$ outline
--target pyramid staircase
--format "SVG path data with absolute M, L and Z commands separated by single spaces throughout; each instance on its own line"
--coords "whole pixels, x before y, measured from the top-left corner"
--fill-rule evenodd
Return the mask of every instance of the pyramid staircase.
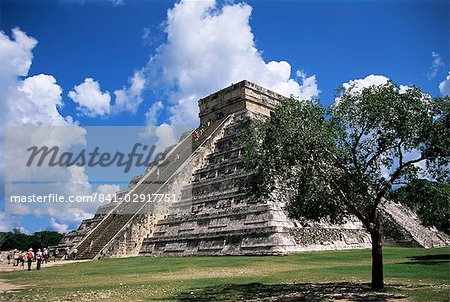
M 247 111 L 235 113 L 235 121 L 224 128 L 223 134 L 215 143 L 202 166 L 192 173 L 192 183 L 182 188 L 181 202 L 171 208 L 167 217 L 156 224 L 155 229 L 151 237 L 144 239 L 141 250 L 140 255 L 154 256 L 169 255 L 203 255 L 234 254 L 233 249 L 240 254 L 245 253 L 245 243 L 241 243 L 243 237 L 269 237 L 277 232 L 277 225 L 270 225 L 274 217 L 270 210 L 270 204 L 259 204 L 249 199 L 246 193 L 240 192 L 239 188 L 243 179 L 249 175 L 243 168 L 242 147 L 236 144 L 240 129 L 248 127 L 250 120 Z M 258 246 L 249 242 L 248 247 L 248 253 L 271 253 L 275 252 L 270 243 L 265 245 L 261 240 Z M 273 242 L 277 240 L 265 240 Z
M 78 250 L 76 259 L 93 259 L 113 237 L 141 210 L 146 207 L 145 211 L 142 211 L 140 215 L 143 215 L 152 209 L 153 204 L 149 203 L 144 203 L 126 202 L 126 195 L 133 196 L 136 194 L 154 194 L 174 172 L 179 168 L 180 162 L 183 162 L 192 152 L 192 131 L 168 152 L 162 161 L 157 165 L 150 167 L 146 174 L 133 178 L 128 189 L 120 192 L 116 193 L 116 199 L 119 200 L 119 204 L 109 212 L 97 226 L 90 231 L 81 242 L 72 248 Z M 129 200 L 133 200 L 131 196 Z
M 201 147 L 218 128 L 227 121 L 232 117 L 211 123 L 207 127 L 204 125 L 182 136 L 178 144 L 170 148 L 166 149 L 163 160 L 148 168 L 145 174 L 133 177 L 127 189 L 116 193 L 116 199 L 121 202 L 109 212 L 104 217 L 79 243 L 72 247 L 71 252 L 77 249 L 76 259 L 86 259 L 101 258 L 106 247 L 111 246 L 118 237 L 131 225 L 135 222 L 144 220 L 145 216 L 154 215 L 156 211 L 164 211 L 164 207 L 156 209 L 155 203 L 126 202 L 126 200 L 131 201 L 135 195 L 143 194 L 147 196 L 154 194 L 158 194 L 167 193 L 171 183 L 182 167 L 186 167 L 192 158 L 195 151 Z M 191 174 L 190 166 L 188 167 L 189 177 Z M 199 137 L 198 133 L 203 134 Z
M 423 226 L 418 216 L 408 208 L 400 204 L 388 201 L 382 205 L 381 209 L 383 225 L 383 233 L 385 238 L 386 244 L 405 246 L 411 246 L 429 248 L 450 246 L 450 237 L 444 233 L 438 231 L 437 229 Z

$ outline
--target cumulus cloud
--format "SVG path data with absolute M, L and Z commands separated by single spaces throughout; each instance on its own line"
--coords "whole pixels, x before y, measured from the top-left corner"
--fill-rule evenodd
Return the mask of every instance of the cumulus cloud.
M 318 88 L 316 77 L 317 76 L 313 75 L 308 77 L 307 76 L 303 71 L 297 70 L 296 75 L 302 80 L 302 84 L 300 87 L 300 96 L 305 99 L 310 99 L 316 97 L 317 97 L 320 92 Z
M 438 53 L 434 51 L 432 53 L 432 58 L 433 58 L 429 73 L 427 73 L 427 77 L 429 81 L 430 80 L 434 79 L 437 75 L 440 69 L 444 67 L 444 63 L 439 53 Z
M 29 232 L 20 227 L 20 222 L 21 218 L 18 216 L 14 215 L 10 215 L 4 212 L 0 212 L 0 232 L 6 232 L 10 231 L 15 228 L 19 228 L 22 232 L 27 233 Z
M 446 79 L 441 82 L 440 82 L 439 86 L 439 90 L 442 96 L 450 96 L 450 71 L 449 73 L 446 78 Z
M 382 75 L 376 75 L 372 74 L 364 78 L 351 80 L 342 84 L 341 86 L 344 90 L 346 92 L 350 91 L 350 93 L 355 93 L 355 94 L 361 91 L 365 88 L 368 88 L 372 86 L 385 85 L 389 80 L 390 79 Z M 341 98 L 341 96 L 337 96 L 334 100 L 334 102 L 333 107 L 337 108 L 340 104 Z
M 341 85 L 344 91 L 352 93 L 357 93 L 361 92 L 364 88 L 368 88 L 372 86 L 376 86 L 383 85 L 389 82 L 390 80 L 389 78 L 383 75 L 377 75 L 371 74 L 361 79 L 357 79 L 351 80 Z M 398 89 L 399 93 L 405 93 L 409 89 L 411 89 L 411 87 L 407 85 L 399 85 Z M 334 106 L 338 106 L 340 101 L 340 96 L 337 96 L 334 101 Z M 424 100 L 429 98 L 429 94 L 424 94 Z
M 145 79 L 141 71 L 136 71 L 129 80 L 129 85 L 114 91 L 114 104 L 112 104 L 112 99 L 111 95 L 108 91 L 102 92 L 99 82 L 91 78 L 86 78 L 84 82 L 74 87 L 74 89 L 68 93 L 69 98 L 79 105 L 77 108 L 81 114 L 92 117 L 102 116 L 106 116 L 110 114 L 118 114 L 122 112 L 128 112 L 135 113 L 143 100 L 142 96 L 145 86 Z
M 162 101 L 157 101 L 149 108 L 145 115 L 146 119 L 146 124 L 149 125 L 156 125 L 158 115 L 164 107 Z
M 2 121 L 4 125 L 21 125 L 25 124 L 40 125 L 61 125 L 72 124 L 71 117 L 65 118 L 61 116 L 58 110 L 63 104 L 61 96 L 62 90 L 53 76 L 49 75 L 41 74 L 26 78 L 22 80 L 21 77 L 27 76 L 32 63 L 33 55 L 32 50 L 38 44 L 37 40 L 29 36 L 24 32 L 17 28 L 12 30 L 12 38 L 10 39 L 5 33 L 0 31 L 0 63 L 2 67 L 0 70 L 0 88 L 2 92 L 0 95 L 0 100 L 3 105 L 0 115 Z
M 11 38 L 3 32 L 0 32 L 0 72 L 0 102 L 2 106 L 0 113 L 0 118 L 2 126 L 0 129 L 0 147 L 2 155 L 0 158 L 0 179 L 1 183 L 5 183 L 5 163 L 4 159 L 8 156 L 5 151 L 4 146 L 5 126 L 18 125 L 48 125 L 61 126 L 73 123 L 70 117 L 64 118 L 59 114 L 58 109 L 62 104 L 61 96 L 62 90 L 53 76 L 41 74 L 23 79 L 21 78 L 27 76 L 32 63 L 33 55 L 32 50 L 38 44 L 37 40 L 29 36 L 24 32 L 17 28 L 13 29 Z M 17 167 L 11 172 L 18 173 L 27 173 Z M 5 187 L 1 186 L 0 192 L 1 196 L 5 196 Z M 27 209 L 18 209 L 20 214 L 27 214 Z M 9 158 L 15 158 L 13 153 Z M 15 137 L 16 140 L 21 137 Z
M 50 225 L 52 228 L 54 230 L 60 233 L 67 233 L 68 231 L 69 226 L 66 224 L 62 223 L 58 223 L 54 217 L 51 217 L 50 221 Z
M 351 81 L 342 84 L 342 86 L 345 90 L 349 90 L 351 88 L 356 91 L 359 91 L 363 89 L 368 87 L 382 85 L 386 84 L 389 80 L 390 79 L 382 75 L 375 75 L 373 74 L 366 77 L 362 79 L 349 80 Z
M 8 78 L 13 79 L 17 76 L 26 76 L 32 63 L 33 55 L 31 51 L 38 43 L 36 39 L 28 36 L 18 28 L 14 28 L 12 31 L 12 40 L 2 31 L 0 31 L 0 59 L 2 63 L 2 71 L 0 75 L 2 79 Z
M 60 211 L 57 207 L 53 207 L 44 211 L 38 209 L 33 213 L 37 215 L 46 214 L 51 215 L 51 227 L 55 230 L 61 233 L 65 233 L 78 227 L 82 220 L 87 219 L 92 217 L 92 213 L 97 210 L 98 204 L 92 203 L 86 206 L 80 207 L 76 205 L 71 206 L 69 211 Z M 111 196 L 116 192 L 120 190 L 120 185 L 104 184 L 100 185 L 93 189 L 91 184 L 90 184 L 81 180 L 88 180 L 84 172 L 84 168 L 76 169 L 80 167 L 76 167 L 73 171 L 75 177 L 74 180 L 78 178 L 82 182 L 78 183 L 79 189 L 75 184 L 73 194 L 77 196 L 87 196 L 97 194 L 103 194 L 103 196 Z M 83 188 L 86 190 L 83 192 Z
M 0 114 L 2 125 L 0 129 L 0 147 L 2 151 L 2 156 L 0 162 L 0 179 L 2 183 L 18 180 L 56 180 L 61 181 L 53 187 L 36 185 L 37 193 L 56 193 L 65 195 L 74 194 L 80 195 L 91 194 L 97 190 L 102 192 L 109 191 L 115 192 L 120 187 L 109 185 L 92 187 L 83 168 L 74 166 L 67 169 L 59 169 L 48 167 L 44 167 L 37 169 L 29 169 L 22 163 L 15 163 L 20 158 L 27 158 L 27 152 L 23 146 L 32 145 L 40 146 L 44 145 L 51 146 L 57 145 L 61 147 L 84 146 L 86 142 L 85 137 L 85 130 L 77 125 L 70 116 L 64 117 L 57 111 L 63 104 L 61 95 L 63 91 L 53 76 L 43 74 L 27 77 L 33 58 L 32 50 L 37 45 L 37 41 L 19 29 L 13 29 L 11 38 L 4 33 L 0 31 L 0 82 L 2 110 Z M 0 221 L 9 220 L 20 221 L 20 215 L 31 213 L 38 215 L 50 215 L 55 220 L 52 227 L 61 231 L 65 230 L 70 221 L 78 221 L 92 215 L 97 205 L 79 204 L 45 207 L 24 207 L 23 203 L 8 209 L 9 213 L 0 212 Z M 13 184 L 8 187 L 10 193 L 27 191 L 26 183 L 22 187 Z M 5 230 L 16 226 L 11 223 L 2 223 L 0 227 Z M 7 136 L 8 149 L 4 149 L 3 140 Z M 75 89 L 74 93 L 85 93 L 83 89 Z M 90 85 L 95 81 L 85 81 Z M 4 175 L 6 167 L 8 174 Z M 3 190 L 0 195 L 5 196 Z M 26 155 L 19 156 L 21 152 Z
M 138 106 L 143 102 L 142 94 L 145 87 L 145 79 L 143 75 L 142 71 L 137 71 L 130 80 L 129 87 L 124 87 L 121 89 L 114 91 L 115 99 L 115 103 L 111 109 L 112 113 L 117 113 L 123 111 L 127 111 L 132 113 L 136 113 Z
M 242 3 L 238 4 L 230 4 L 219 7 L 215 1 L 181 1 L 168 11 L 165 31 L 167 35 L 167 41 L 158 47 L 156 53 L 149 62 L 147 68 L 148 75 L 154 87 L 168 87 L 170 122 L 173 125 L 190 123 L 196 124 L 198 117 L 197 99 L 236 82 L 246 79 L 285 95 L 288 96 L 292 94 L 303 99 L 317 96 L 319 92 L 315 76 L 308 77 L 302 73 L 300 77 L 301 84 L 291 77 L 291 65 L 285 61 L 274 61 L 266 62 L 263 58 L 261 53 L 256 47 L 253 34 L 249 22 L 252 10 L 251 6 Z
M 62 91 L 61 87 L 57 84 L 55 77 L 48 75 L 41 74 L 34 76 L 19 80 L 10 82 L 9 89 L 10 93 L 4 96 L 4 122 L 10 125 L 20 125 L 24 124 L 35 125 L 64 125 L 71 122 L 71 118 L 65 118 L 60 115 L 58 108 L 62 106 L 62 100 L 61 95 Z
M 177 135 L 175 135 L 175 130 L 172 126 L 165 123 L 162 124 L 155 128 L 155 134 L 158 139 L 156 144 L 157 148 L 156 150 L 157 152 L 161 152 L 163 148 L 173 145 L 177 142 Z
M 110 103 L 111 97 L 108 91 L 102 92 L 100 88 L 100 84 L 91 78 L 86 78 L 84 82 L 74 87 L 74 90 L 70 91 L 68 95 L 71 99 L 79 105 L 77 109 L 86 115 L 93 117 L 96 116 L 103 116 L 109 114 L 110 108 Z

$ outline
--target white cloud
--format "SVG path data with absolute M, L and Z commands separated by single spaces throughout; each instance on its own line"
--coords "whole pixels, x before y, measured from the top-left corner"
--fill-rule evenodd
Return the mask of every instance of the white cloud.
M 99 2 L 109 2 L 114 6 L 121 6 L 125 4 L 124 0 L 59 0 L 62 2 L 69 3 L 67 4 L 72 4 L 85 5 L 86 3 Z
M 315 76 L 307 77 L 301 74 L 302 85 L 291 77 L 291 65 L 284 61 L 277 61 L 265 62 L 260 51 L 256 47 L 253 34 L 249 23 L 252 7 L 244 3 L 224 5 L 221 9 L 214 1 L 181 1 L 168 11 L 165 31 L 167 35 L 167 41 L 158 47 L 156 53 L 150 60 L 147 67 L 147 71 L 150 81 L 155 88 L 161 87 L 169 87 L 170 121 L 171 125 L 186 124 L 196 125 L 198 118 L 197 100 L 215 91 L 245 79 L 251 81 L 287 96 L 292 94 L 304 98 L 316 97 L 319 92 Z
M 115 6 L 121 6 L 125 3 L 124 2 L 123 0 L 111 0 L 111 1 L 114 7 Z
M 20 223 L 21 219 L 20 216 L 14 215 L 10 215 L 4 212 L 0 212 L 0 232 L 8 232 L 15 228 L 20 228 Z M 21 228 L 24 233 L 28 233 L 28 232 Z
M 99 84 L 100 83 L 91 78 L 86 78 L 84 82 L 74 87 L 74 90 L 70 91 L 67 95 L 76 103 L 80 105 L 76 108 L 83 114 L 91 117 L 104 116 L 111 114 L 118 114 L 125 111 L 135 113 L 143 100 L 142 96 L 145 86 L 145 79 L 141 71 L 136 71 L 129 80 L 129 85 L 114 91 L 115 101 L 112 105 L 112 97 L 108 91 L 102 92 Z
M 143 31 L 141 38 L 146 44 L 148 40 L 149 40 L 151 32 L 150 29 L 151 28 L 145 27 L 144 26 Z
M 373 86 L 377 86 L 387 84 L 390 80 L 389 78 L 383 75 L 376 75 L 372 74 L 360 79 L 354 79 L 342 84 L 344 91 L 356 94 L 360 92 L 364 89 Z M 407 85 L 399 85 L 398 90 L 400 94 L 405 93 L 409 89 L 411 89 L 411 87 Z M 334 99 L 334 107 L 338 106 L 340 101 L 340 95 Z M 424 94 L 424 101 L 428 100 L 429 96 L 428 94 Z
M 136 113 L 138 106 L 143 102 L 142 94 L 145 87 L 145 79 L 141 71 L 136 71 L 130 81 L 130 86 L 114 91 L 115 99 L 115 103 L 111 109 L 112 113 L 117 113 L 123 111 L 128 111 L 132 113 Z
M 439 90 L 442 96 L 450 96 L 450 71 L 449 73 L 446 78 L 446 79 L 441 82 L 440 82 L 439 86 Z
M 6 154 L 3 142 L 6 126 L 17 125 L 50 125 L 54 126 L 73 125 L 70 117 L 64 118 L 59 114 L 58 109 L 62 105 L 61 94 L 62 90 L 53 76 L 41 74 L 23 79 L 20 78 L 27 76 L 32 63 L 33 55 L 32 50 L 37 45 L 37 41 L 25 33 L 18 29 L 13 29 L 11 39 L 1 31 L 0 34 L 0 74 L 0 102 L 2 106 L 0 113 L 0 117 L 2 124 L 0 131 L 0 147 L 2 155 L 0 159 L 0 179 L 3 184 L 5 180 L 5 163 L 4 158 L 8 157 L 14 159 L 16 154 L 10 155 Z M 7 170 L 17 176 L 27 173 L 22 164 L 22 168 L 17 167 Z M 29 210 L 18 207 L 17 206 L 18 214 L 26 214 Z M 15 142 L 19 143 L 20 135 L 16 135 Z M 3 185 L 0 194 L 4 197 L 4 187 Z M 38 135 L 34 134 L 32 138 L 38 140 Z M 30 135 L 29 134 L 26 143 L 30 142 Z
M 159 148 L 164 148 L 172 145 L 176 143 L 177 139 L 175 133 L 174 128 L 169 125 L 165 123 L 164 123 L 155 128 L 155 134 L 158 138 L 156 145 Z M 161 150 L 155 150 L 158 152 Z
M 62 223 L 58 223 L 54 217 L 51 217 L 50 220 L 50 225 L 53 229 L 54 230 L 60 233 L 67 233 L 68 231 L 69 226 L 66 224 Z
M 111 195 L 120 190 L 120 186 L 118 185 L 104 184 L 97 186 L 96 192 L 99 194 L 107 195 Z
M 0 31 L 0 60 L 2 63 L 2 71 L 0 75 L 3 80 L 6 77 L 14 79 L 17 76 L 26 76 L 30 67 L 31 67 L 33 57 L 32 50 L 38 43 L 36 39 L 28 36 L 18 28 L 14 28 L 12 31 L 12 40 L 2 31 Z
M 53 76 L 41 74 L 26 78 L 33 59 L 32 49 L 37 45 L 37 41 L 18 29 L 14 29 L 11 39 L 0 31 L 0 87 L 0 102 L 2 106 L 0 113 L 2 124 L 0 128 L 0 147 L 2 154 L 0 158 L 0 179 L 3 184 L 5 180 L 5 166 L 9 168 L 6 180 L 34 179 L 43 181 L 56 179 L 62 182 L 54 186 L 54 190 L 44 193 L 55 193 L 67 196 L 71 194 L 82 195 L 90 195 L 95 191 L 102 192 L 113 192 L 118 190 L 118 186 L 108 185 L 98 186 L 95 190 L 90 183 L 83 167 L 73 167 L 66 169 L 58 169 L 47 167 L 43 167 L 39 169 L 27 169 L 23 163 L 15 163 L 14 160 L 18 160 L 20 152 L 26 152 L 23 147 L 28 144 L 67 147 L 85 145 L 85 129 L 76 125 L 71 117 L 62 117 L 58 110 L 63 105 L 61 96 L 62 90 Z M 54 219 L 52 227 L 61 231 L 66 231 L 68 226 L 91 216 L 96 209 L 97 204 L 79 203 L 69 205 L 65 204 L 48 206 L 34 206 L 26 207 L 22 204 L 13 207 L 11 213 L 0 212 L 0 229 L 10 229 L 15 226 L 11 221 L 20 222 L 21 215 L 32 213 L 39 215 L 51 215 Z M 3 138 L 9 133 L 8 144 L 21 147 L 4 149 Z M 50 186 L 36 186 L 37 193 L 48 191 Z M 82 95 L 87 87 L 81 86 L 82 89 L 75 90 L 78 96 Z M 10 189 L 20 191 L 21 187 L 17 186 Z M 10 128 L 4 126 L 21 126 L 18 128 Z M 29 128 L 36 125 L 43 126 L 38 128 Z M 93 84 L 93 80 L 84 83 Z M 33 130 L 33 136 L 28 134 Z M 4 157 L 8 159 L 5 165 Z M 19 215 L 10 215 L 14 213 Z
M 372 86 L 385 85 L 389 80 L 390 79 L 382 75 L 376 75 L 372 74 L 362 79 L 354 79 L 342 84 L 342 88 L 343 88 L 345 92 L 351 91 L 349 92 L 355 94 L 362 91 L 364 88 L 368 88 Z M 333 108 L 339 108 L 336 106 L 339 106 L 341 98 L 340 96 L 337 96 L 334 101 Z M 403 86 L 402 90 L 405 90 L 407 86 Z
M 368 87 L 382 85 L 386 84 L 389 80 L 390 79 L 382 75 L 375 75 L 373 74 L 361 79 L 350 80 L 349 82 L 345 83 L 342 84 L 342 87 L 346 90 L 352 89 L 354 91 L 359 91 L 363 89 Z
M 28 36 L 18 28 L 12 29 L 12 36 L 11 40 L 3 31 L 0 31 L 0 64 L 2 67 L 0 70 L 0 91 L 2 92 L 0 95 L 0 100 L 3 105 L 3 109 L 0 113 L 0 119 L 4 122 L 7 117 L 12 113 L 15 113 L 9 111 L 9 102 L 11 98 L 11 94 L 16 93 L 17 88 L 19 83 L 18 78 L 20 76 L 26 76 L 30 67 L 31 67 L 33 57 L 32 50 L 38 43 L 34 38 Z
M 103 116 L 109 114 L 110 110 L 110 105 L 111 97 L 108 91 L 102 92 L 100 88 L 100 84 L 91 78 L 86 78 L 84 82 L 74 87 L 74 90 L 70 91 L 68 95 L 73 101 L 79 104 L 77 109 L 86 115 L 93 117 L 98 116 Z
M 25 78 L 23 81 L 16 77 L 14 80 L 10 81 L 5 89 L 7 92 L 2 94 L 0 98 L 3 105 L 2 111 L 0 114 L 4 125 L 49 125 L 54 126 L 73 125 L 71 117 L 63 118 L 58 111 L 58 108 L 62 106 L 62 101 L 61 96 L 62 90 L 60 86 L 56 83 L 56 79 L 52 76 L 41 74 L 34 76 Z
M 411 87 L 407 85 L 399 85 L 399 93 L 401 94 L 405 93 L 408 89 L 411 89 Z
M 432 57 L 433 59 L 432 64 L 430 68 L 430 72 L 426 74 L 429 81 L 430 80 L 434 79 L 437 75 L 440 69 L 444 67 L 445 66 L 443 61 L 439 53 L 438 53 L 434 51 L 432 53 Z
M 296 75 L 302 80 L 302 84 L 300 87 L 300 95 L 305 99 L 310 99 L 316 97 L 317 97 L 320 92 L 318 88 L 316 77 L 317 76 L 313 75 L 308 77 L 307 76 L 303 71 L 297 70 Z
M 146 124 L 149 125 L 155 125 L 157 122 L 157 117 L 159 113 L 164 107 L 162 101 L 157 101 L 149 108 L 145 115 L 146 119 Z
M 38 75 L 26 78 L 20 83 L 17 89 L 17 94 L 13 95 L 17 98 L 11 98 L 9 101 L 9 109 L 11 109 L 7 121 L 13 124 L 28 124 L 39 125 L 43 124 L 52 125 L 61 125 L 68 124 L 67 120 L 60 115 L 57 109 L 62 106 L 62 97 L 61 99 L 62 90 L 60 86 L 56 83 L 56 79 L 52 76 L 48 75 L 40 74 Z

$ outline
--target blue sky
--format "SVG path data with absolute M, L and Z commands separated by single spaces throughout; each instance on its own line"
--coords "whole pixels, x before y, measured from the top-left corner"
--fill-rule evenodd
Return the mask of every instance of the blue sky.
M 319 97 L 324 104 L 332 104 L 335 88 L 354 79 L 369 83 L 374 79 L 365 77 L 373 74 L 389 78 L 402 85 L 417 85 L 433 96 L 445 95 L 450 90 L 449 65 L 449 1 L 257 1 L 208 3 L 204 1 L 175 6 L 174 1 L 107 1 L 72 0 L 16 1 L 1 1 L 1 14 L 0 25 L 5 43 L 13 41 L 12 28 L 18 28 L 38 42 L 36 46 L 22 46 L 23 54 L 19 59 L 32 61 L 31 67 L 24 73 L 10 71 L 11 87 L 25 83 L 40 90 L 46 85 L 60 91 L 50 95 L 45 89 L 46 104 L 57 108 L 52 114 L 30 115 L 26 112 L 11 123 L 24 122 L 24 116 L 63 123 L 76 123 L 82 126 L 93 125 L 152 125 L 161 130 L 162 135 L 171 135 L 170 127 L 184 122 L 195 126 L 196 104 L 197 99 L 239 80 L 246 78 L 285 94 L 293 93 L 302 97 Z M 77 227 L 77 219 L 30 214 L 16 220 L 28 231 L 40 229 L 71 229 Z M 2 102 L 6 112 L 14 112 L 7 98 L 4 92 Z M 117 91 L 122 94 L 122 103 L 118 105 Z M 4 229 L 15 225 L 5 221 Z M 13 219 L 4 214 L 1 219 Z

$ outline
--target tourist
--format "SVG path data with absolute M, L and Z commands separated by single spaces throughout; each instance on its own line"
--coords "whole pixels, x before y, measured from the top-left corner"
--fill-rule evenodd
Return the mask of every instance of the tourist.
M 42 261 L 43 259 L 43 254 L 41 250 L 42 249 L 38 249 L 37 253 L 36 254 L 37 270 L 40 270 Z
M 18 266 L 19 264 L 19 250 L 15 249 L 14 252 L 14 259 L 15 263 L 13 263 L 13 266 Z
M 64 256 L 65 260 L 68 260 L 69 258 L 70 249 L 71 248 L 67 247 L 65 249 L 65 255 Z
M 43 253 L 43 261 L 46 265 L 48 262 L 49 254 L 49 250 L 46 248 L 44 248 Z
M 18 254 L 18 267 L 20 262 L 20 266 L 19 269 L 22 268 L 20 269 L 24 270 L 25 254 L 23 251 L 20 251 Z
M 197 129 L 194 133 L 194 140 L 197 141 L 200 137 L 199 132 L 198 134 Z
M 78 250 L 76 249 L 78 248 L 75 248 L 72 253 L 72 257 L 74 261 L 75 260 L 77 255 Z
M 8 251 L 7 255 L 8 265 L 10 265 L 12 256 L 12 251 Z
M 28 250 L 27 257 L 28 271 L 31 271 L 31 267 L 32 261 L 33 261 L 35 256 L 32 248 L 31 248 Z
M 55 263 L 58 256 L 59 252 L 58 248 L 56 248 L 54 252 L 54 261 Z

